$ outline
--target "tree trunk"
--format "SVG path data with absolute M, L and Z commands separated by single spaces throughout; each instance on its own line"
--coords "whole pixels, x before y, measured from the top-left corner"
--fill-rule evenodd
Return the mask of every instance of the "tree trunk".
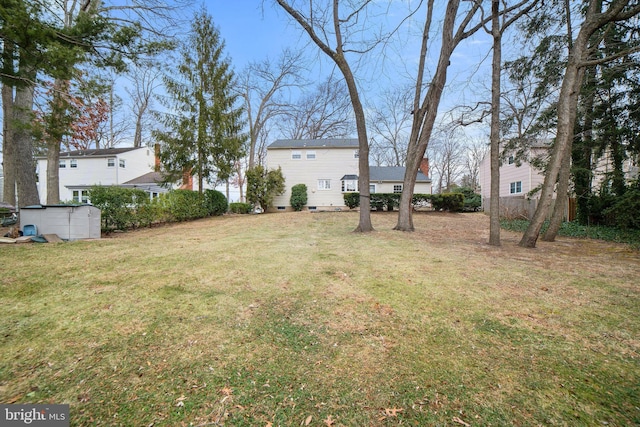
M 14 112 L 13 110 L 14 123 L 18 123 L 21 125 L 14 128 L 15 156 L 16 178 L 18 198 L 17 196 L 17 205 L 22 206 L 35 205 L 40 203 L 36 181 L 36 175 L 33 154 L 33 140 L 32 131 L 30 125 L 33 118 L 32 108 L 33 110 L 34 89 L 31 83 L 17 88 L 14 103 Z M 21 76 L 25 78 L 29 83 L 35 80 L 35 71 L 29 70 L 21 70 Z
M 500 246 L 500 174 L 499 170 L 500 132 L 500 112 L 501 78 L 501 43 L 502 35 L 499 22 L 499 0 L 492 0 L 492 27 L 493 47 L 492 70 L 492 93 L 491 116 L 490 145 L 490 172 L 491 176 L 490 197 L 490 229 L 489 244 L 493 246 Z
M 571 168 L 571 161 L 572 139 L 571 139 L 565 150 L 559 174 L 556 192 L 556 200 L 550 222 L 549 226 L 542 237 L 542 241 L 552 242 L 554 241 L 558 233 L 564 218 L 564 214 L 568 203 L 568 192 Z
M 407 151 L 406 167 L 399 209 L 398 221 L 393 230 L 406 231 L 414 231 L 412 202 L 418 169 L 428 145 L 437 115 L 438 107 L 447 77 L 447 70 L 452 52 L 457 42 L 453 37 L 453 30 L 460 0 L 450 0 L 447 4 L 447 8 L 442 33 L 442 45 L 436 71 L 420 109 L 414 110 L 414 117 L 411 135 Z M 424 71 L 424 58 L 429 28 L 425 25 L 421 55 L 418 85 L 419 87 Z M 419 103 L 420 91 L 418 86 L 414 106 Z M 430 25 L 430 16 L 427 21 Z
M 15 141 L 13 133 L 13 105 L 14 101 L 13 94 L 13 87 L 3 83 L 2 89 L 3 127 L 3 172 L 4 176 L 3 191 L 3 201 L 12 205 L 16 206 L 16 152 Z
M 47 167 L 46 178 L 47 182 L 46 189 L 46 204 L 57 204 L 60 202 L 59 183 L 59 172 L 60 150 L 60 141 L 52 141 L 47 144 Z

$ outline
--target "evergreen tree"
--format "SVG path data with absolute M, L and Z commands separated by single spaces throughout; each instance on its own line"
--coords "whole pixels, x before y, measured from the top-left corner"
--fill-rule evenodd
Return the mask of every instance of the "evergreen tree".
M 169 97 L 165 105 L 170 111 L 160 116 L 165 131 L 157 130 L 153 134 L 162 143 L 160 157 L 165 169 L 167 182 L 175 182 L 186 173 L 198 176 L 199 191 L 202 192 L 205 178 L 210 182 L 219 182 L 228 180 L 233 172 L 233 166 L 244 154 L 243 150 L 245 137 L 241 134 L 243 109 L 236 107 L 238 97 L 237 92 L 233 91 L 234 75 L 229 60 L 223 56 L 224 50 L 224 43 L 210 16 L 203 9 L 195 16 L 191 31 L 183 48 L 181 60 L 177 69 L 177 77 L 167 76 L 164 80 Z

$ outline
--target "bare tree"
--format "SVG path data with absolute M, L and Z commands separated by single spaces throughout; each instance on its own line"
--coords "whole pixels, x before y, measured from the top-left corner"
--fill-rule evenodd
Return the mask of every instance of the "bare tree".
M 294 52 L 286 48 L 275 63 L 267 59 L 249 64 L 240 76 L 238 89 L 243 99 L 249 127 L 249 146 L 247 150 L 249 157 L 248 168 L 253 168 L 256 164 L 256 157 L 261 164 L 260 159 L 264 158 L 264 135 L 267 130 L 266 124 L 272 119 L 285 115 L 289 108 L 288 96 L 290 89 L 302 87 L 305 83 L 300 73 L 304 68 L 302 52 Z
M 407 151 L 406 168 L 399 210 L 398 222 L 394 229 L 402 231 L 413 231 L 412 204 L 413 195 L 418 169 L 429 143 L 434 126 L 440 101 L 447 78 L 447 70 L 449 66 L 452 53 L 459 43 L 477 31 L 482 25 L 482 21 L 470 27 L 471 21 L 480 13 L 480 3 L 471 1 L 467 9 L 458 20 L 460 0 L 449 0 L 446 5 L 441 34 L 441 48 L 436 70 L 423 98 L 424 81 L 426 70 L 426 59 L 433 16 L 434 6 L 434 0 L 427 0 L 426 15 L 422 35 L 422 41 L 416 78 L 415 91 L 413 99 L 413 122 Z
M 465 151 L 463 158 L 463 166 L 464 174 L 462 186 L 467 186 L 471 188 L 477 193 L 479 190 L 479 175 L 480 165 L 483 159 L 489 151 L 489 147 L 485 140 L 478 138 L 472 139 L 466 144 Z
M 353 135 L 355 128 L 353 117 L 353 112 L 347 88 L 343 81 L 332 74 L 323 82 L 317 85 L 311 93 L 303 96 L 293 105 L 289 109 L 280 123 L 280 130 L 286 138 L 296 139 L 344 138 Z
M 363 53 L 372 49 L 372 44 L 355 51 L 349 45 L 349 35 L 363 30 L 367 7 L 375 2 L 367 0 L 359 4 L 353 5 L 347 2 L 342 5 L 346 8 L 353 6 L 349 11 L 345 10 L 341 13 L 339 0 L 332 0 L 332 7 L 318 7 L 317 3 L 309 0 L 306 7 L 296 6 L 295 0 L 277 0 L 278 4 L 301 26 L 315 44 L 333 61 L 342 73 L 346 83 L 354 112 L 359 144 L 359 175 L 360 205 L 359 224 L 355 231 L 362 232 L 368 232 L 373 230 L 370 212 L 369 166 L 369 143 L 367 135 L 366 120 L 364 111 L 355 77 L 350 64 L 346 57 L 346 53 Z M 377 44 L 379 40 L 372 43 Z
M 134 143 L 134 147 L 142 147 L 146 129 L 149 122 L 149 113 L 153 107 L 153 97 L 157 88 L 161 86 L 161 72 L 156 64 L 149 62 L 143 62 L 132 70 L 129 76 L 132 86 L 126 89 L 131 101 L 131 110 L 135 119 Z
M 382 93 L 382 101 L 373 111 L 370 122 L 373 133 L 372 138 L 372 152 L 375 151 L 376 157 L 380 159 L 378 162 L 390 166 L 404 166 L 406 161 L 407 147 L 411 125 L 411 92 L 407 90 L 397 89 L 396 90 L 388 89 Z
M 437 183 L 436 188 L 438 193 L 449 192 L 454 187 L 456 183 L 462 176 L 464 172 L 464 168 L 466 152 L 466 148 L 458 132 L 440 132 L 438 137 L 434 138 L 429 150 L 429 165 L 433 173 L 432 175 L 437 177 Z
M 640 13 L 640 5 L 629 0 L 615 0 L 607 4 L 607 8 L 603 10 L 604 4 L 598 0 L 588 0 L 584 18 L 576 39 L 572 41 L 569 50 L 569 55 L 560 92 L 557 108 L 557 134 L 546 173 L 539 202 L 533 217 L 519 244 L 521 246 L 531 248 L 535 247 L 538 238 L 543 224 L 549 212 L 552 202 L 554 191 L 565 157 L 570 156 L 577 110 L 578 99 L 586 67 L 591 65 L 588 59 L 590 38 L 599 29 L 611 22 L 628 20 Z M 606 62 L 612 58 L 611 57 L 599 59 L 597 63 Z M 560 182 L 564 189 L 565 182 Z

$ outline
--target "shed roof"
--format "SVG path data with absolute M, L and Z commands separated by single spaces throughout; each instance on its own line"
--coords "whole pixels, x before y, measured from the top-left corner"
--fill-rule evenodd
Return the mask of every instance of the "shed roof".
M 353 148 L 357 149 L 359 147 L 357 139 L 282 139 L 275 141 L 268 146 L 267 149 L 284 149 L 307 148 Z

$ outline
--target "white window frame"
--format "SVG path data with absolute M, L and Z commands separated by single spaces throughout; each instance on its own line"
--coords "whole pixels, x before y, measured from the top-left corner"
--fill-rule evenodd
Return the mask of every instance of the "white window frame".
M 517 181 L 515 182 L 511 182 L 510 185 L 510 194 L 517 194 L 522 193 L 522 181 Z
M 393 193 L 402 193 L 403 188 L 403 184 L 394 184 L 393 187 Z
M 115 158 L 107 158 L 107 166 L 108 168 L 112 168 L 115 167 Z
M 371 184 L 370 183 L 369 188 L 371 194 L 375 194 L 376 192 L 376 184 Z
M 508 163 L 509 165 L 515 163 L 515 159 L 513 155 L 511 156 L 509 156 L 508 159 Z
M 301 151 L 297 150 L 295 150 L 291 152 L 291 159 L 294 160 L 300 160 L 302 159 L 302 155 Z
M 343 193 L 356 192 L 358 191 L 358 180 L 342 180 L 341 186 L 342 190 Z
M 359 159 L 359 150 L 354 150 L 353 158 L 355 159 Z
M 119 167 L 124 169 L 125 167 L 126 169 L 126 160 L 124 159 L 119 159 Z
M 70 159 L 70 168 L 77 168 L 78 166 L 78 164 L 77 159 Z
M 59 160 L 59 167 L 60 169 L 65 168 L 66 168 L 66 160 L 61 160 L 63 159 Z
M 89 203 L 89 199 L 88 194 L 89 196 L 89 190 L 72 190 L 72 198 L 74 202 L 80 202 L 84 204 Z
M 306 151 L 306 159 L 309 160 L 315 160 L 316 158 L 316 151 L 314 150 L 310 150 L 312 151 Z
M 318 179 L 317 183 L 317 187 L 318 191 L 326 191 L 331 190 L 331 180 L 329 179 Z

